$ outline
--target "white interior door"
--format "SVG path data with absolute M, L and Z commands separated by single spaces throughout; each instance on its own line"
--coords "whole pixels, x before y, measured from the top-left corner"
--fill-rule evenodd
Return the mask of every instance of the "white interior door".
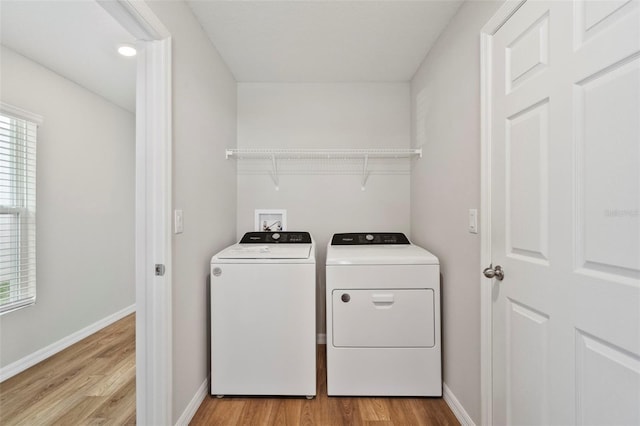
M 492 279 L 492 291 L 492 424 L 526 425 L 579 424 L 640 425 L 640 26 L 639 1 L 527 1 L 504 21 L 491 37 L 488 122 L 490 126 L 491 261 L 504 270 L 504 280 Z

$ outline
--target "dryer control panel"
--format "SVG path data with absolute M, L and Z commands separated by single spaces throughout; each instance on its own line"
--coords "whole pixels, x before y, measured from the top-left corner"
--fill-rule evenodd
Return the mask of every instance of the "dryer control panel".
M 312 244 L 311 235 L 307 232 L 299 232 L 281 231 L 279 232 L 248 232 L 241 239 L 240 244 L 248 244 L 252 243 L 259 244 L 275 244 L 279 243 L 288 244 Z
M 403 233 L 342 233 L 338 234 L 334 234 L 330 245 L 381 245 L 410 244 L 410 242 Z

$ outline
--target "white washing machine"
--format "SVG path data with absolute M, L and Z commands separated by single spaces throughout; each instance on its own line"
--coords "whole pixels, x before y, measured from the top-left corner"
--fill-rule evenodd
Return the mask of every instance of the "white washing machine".
M 315 246 L 309 232 L 249 232 L 239 242 L 212 257 L 211 265 L 211 394 L 216 396 L 231 395 L 280 395 L 312 397 L 316 395 L 316 287 Z
M 442 396 L 439 261 L 433 254 L 413 244 L 402 233 L 350 233 L 334 235 L 328 247 L 326 265 L 327 359 L 327 381 L 328 395 L 397 396 Z

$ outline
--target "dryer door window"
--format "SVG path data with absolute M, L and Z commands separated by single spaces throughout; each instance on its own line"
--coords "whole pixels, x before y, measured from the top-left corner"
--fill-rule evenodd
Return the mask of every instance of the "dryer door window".
M 332 291 L 333 337 L 333 346 L 338 347 L 434 347 L 435 340 L 434 289 L 337 289 Z

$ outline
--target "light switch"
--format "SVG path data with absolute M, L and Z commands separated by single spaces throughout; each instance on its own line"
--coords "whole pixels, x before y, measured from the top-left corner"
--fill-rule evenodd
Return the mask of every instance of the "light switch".
M 470 209 L 469 212 L 469 218 L 468 229 L 470 233 L 478 234 L 478 213 L 477 209 Z
M 179 209 L 175 209 L 177 210 L 174 210 L 174 232 L 175 234 L 179 234 L 183 232 L 184 227 L 183 222 L 183 211 Z

